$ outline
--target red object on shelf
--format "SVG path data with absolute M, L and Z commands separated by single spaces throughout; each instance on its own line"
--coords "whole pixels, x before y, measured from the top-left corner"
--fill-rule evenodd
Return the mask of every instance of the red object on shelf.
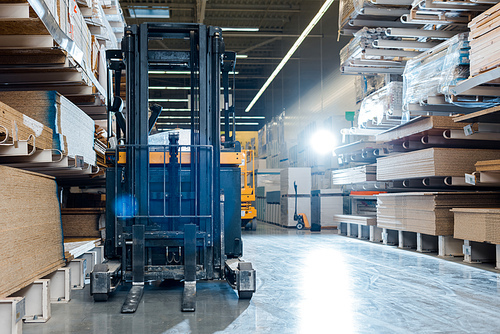
M 384 193 L 388 193 L 384 191 L 351 191 L 350 195 L 365 196 L 373 196 Z

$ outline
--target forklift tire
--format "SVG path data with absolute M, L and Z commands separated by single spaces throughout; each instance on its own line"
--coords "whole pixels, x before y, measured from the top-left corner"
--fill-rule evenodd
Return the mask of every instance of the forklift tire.
M 303 230 L 305 226 L 304 227 L 304 223 L 300 222 L 296 225 L 297 230 Z
M 239 298 L 240 299 L 251 299 L 253 295 L 253 292 L 245 291 L 240 291 L 238 292 Z
M 94 302 L 104 302 L 108 300 L 108 294 L 106 293 L 94 293 L 93 296 Z

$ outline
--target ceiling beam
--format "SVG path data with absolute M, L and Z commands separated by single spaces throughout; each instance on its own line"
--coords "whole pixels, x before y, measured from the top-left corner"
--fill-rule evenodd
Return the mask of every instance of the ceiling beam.
M 244 54 L 255 49 L 260 47 L 274 42 L 279 39 L 279 37 L 275 37 L 257 44 L 240 51 L 240 53 Z
M 205 18 L 206 10 L 206 4 L 207 0 L 196 0 L 197 14 L 197 23 L 203 24 Z

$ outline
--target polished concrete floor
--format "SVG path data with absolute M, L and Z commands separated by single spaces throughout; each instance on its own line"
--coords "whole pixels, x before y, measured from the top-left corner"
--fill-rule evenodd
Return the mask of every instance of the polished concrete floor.
M 500 333 L 500 274 L 426 255 L 340 236 L 324 230 L 320 235 L 284 229 L 262 223 L 256 232 L 245 232 L 244 239 L 245 259 L 252 262 L 257 271 L 257 291 L 251 301 L 239 301 L 235 292 L 224 282 L 199 282 L 198 287 L 197 308 L 195 313 L 180 313 L 180 305 L 182 289 L 180 285 L 164 287 L 148 287 L 136 314 L 120 314 L 121 305 L 127 292 L 125 287 L 115 293 L 107 303 L 94 303 L 89 295 L 88 287 L 74 293 L 72 301 L 67 304 L 52 304 L 52 318 L 47 324 L 24 324 L 22 333 L 121 333 L 183 334 L 188 333 L 445 333 Z

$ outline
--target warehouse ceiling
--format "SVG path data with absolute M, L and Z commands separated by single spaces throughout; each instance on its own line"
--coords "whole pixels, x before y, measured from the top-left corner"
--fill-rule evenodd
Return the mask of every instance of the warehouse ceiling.
M 246 131 L 259 129 L 265 122 L 264 117 L 272 115 L 266 115 L 264 109 L 254 108 L 251 113 L 243 113 L 245 109 L 286 52 L 281 45 L 291 45 L 301 32 L 294 22 L 309 21 L 323 2 L 318 0 L 172 0 L 168 1 L 154 0 L 120 0 L 127 24 L 139 24 L 145 22 L 168 22 L 199 23 L 226 28 L 250 28 L 255 31 L 224 31 L 223 35 L 227 50 L 235 51 L 240 55 L 237 61 L 235 78 L 236 82 L 236 109 L 238 129 Z M 158 91 L 153 93 L 155 98 L 161 98 L 167 93 Z M 164 82 L 159 78 L 158 86 L 166 86 Z M 293 34 L 285 33 L 294 30 Z M 321 36 L 311 36 L 312 38 Z

